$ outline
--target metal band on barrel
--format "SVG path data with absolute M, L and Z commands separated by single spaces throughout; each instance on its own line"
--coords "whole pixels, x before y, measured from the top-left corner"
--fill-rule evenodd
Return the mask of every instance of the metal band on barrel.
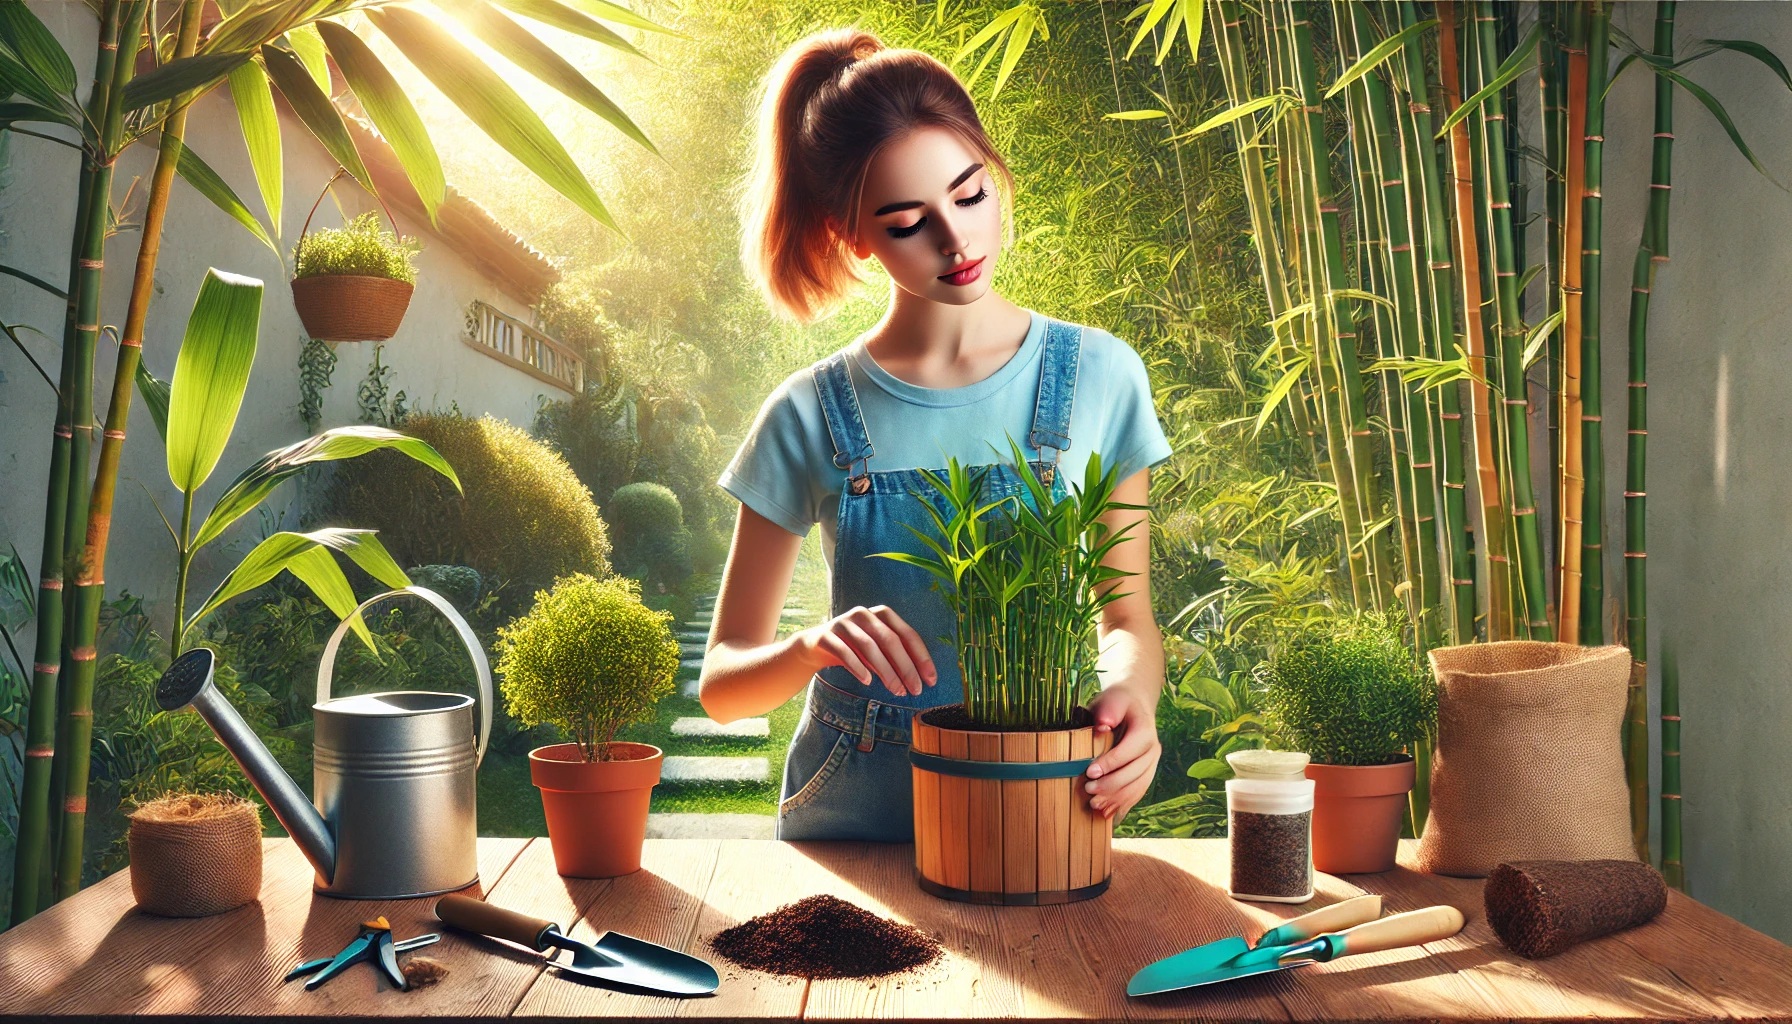
M 914 767 L 937 774 L 965 778 L 1005 781 L 1020 781 L 1071 778 L 1082 775 L 1092 762 L 1092 758 L 1063 761 L 1035 762 L 989 762 L 954 759 L 911 750 L 909 757 Z

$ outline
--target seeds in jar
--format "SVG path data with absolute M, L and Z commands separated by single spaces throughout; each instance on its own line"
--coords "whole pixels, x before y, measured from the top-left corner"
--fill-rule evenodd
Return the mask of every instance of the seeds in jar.
M 1310 811 L 1287 814 L 1265 814 L 1233 810 L 1230 814 L 1231 890 L 1234 894 L 1270 897 L 1299 897 L 1311 890 L 1310 856 Z

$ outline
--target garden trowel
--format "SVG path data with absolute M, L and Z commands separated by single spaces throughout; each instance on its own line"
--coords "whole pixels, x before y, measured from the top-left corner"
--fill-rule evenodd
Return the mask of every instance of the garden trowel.
M 1344 900 L 1285 922 L 1262 935 L 1254 945 L 1237 936 L 1222 938 L 1160 960 L 1137 972 L 1128 985 L 1128 995 L 1141 995 L 1163 990 L 1153 987 L 1159 978 L 1175 978 L 1219 967 L 1255 948 L 1298 943 L 1329 932 L 1341 930 L 1375 920 L 1381 915 L 1382 897 L 1370 894 Z
M 594 945 L 571 938 L 555 923 L 490 905 L 484 901 L 460 895 L 447 895 L 438 900 L 434 911 L 441 921 L 457 928 L 514 942 L 541 952 L 551 947 L 573 953 L 572 962 L 562 962 L 551 957 L 545 961 L 552 968 L 598 981 L 675 995 L 703 995 L 715 992 L 719 986 L 719 976 L 711 964 L 689 954 L 614 931 L 605 932 Z
M 1316 962 L 1328 962 L 1340 957 L 1424 944 L 1453 936 L 1464 926 L 1463 914 L 1452 906 L 1437 906 L 1383 918 L 1342 931 L 1323 934 L 1307 940 L 1278 945 L 1261 944 L 1220 964 L 1193 968 L 1167 966 L 1174 957 L 1143 969 L 1130 980 L 1127 991 L 1130 996 L 1150 995 L 1273 972 Z

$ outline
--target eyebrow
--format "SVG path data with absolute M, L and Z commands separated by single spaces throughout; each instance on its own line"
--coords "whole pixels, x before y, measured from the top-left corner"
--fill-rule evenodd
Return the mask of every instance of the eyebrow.
M 879 208 L 874 213 L 874 217 L 922 206 L 922 201 L 906 201 L 888 204 Z M 984 166 L 981 162 L 970 165 L 948 185 L 947 191 L 950 192 L 958 187 Z

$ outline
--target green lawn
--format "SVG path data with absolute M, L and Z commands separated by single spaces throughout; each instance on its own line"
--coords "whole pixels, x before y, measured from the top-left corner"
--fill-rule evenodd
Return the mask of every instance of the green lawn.
M 680 717 L 701 717 L 704 713 L 699 703 L 676 692 L 659 705 L 656 720 L 626 729 L 619 738 L 654 744 L 670 755 L 764 756 L 769 762 L 768 783 L 675 790 L 656 788 L 650 809 L 655 812 L 744 813 L 772 815 L 775 811 L 783 765 L 790 739 L 802 713 L 802 693 L 768 715 L 769 736 L 763 740 L 698 740 L 671 736 L 671 724 Z M 538 836 L 547 834 L 540 800 L 530 781 L 526 753 L 510 754 L 493 750 L 481 768 L 479 782 L 479 833 L 488 836 Z M 802 547 L 786 606 L 801 607 L 812 614 L 803 621 L 781 623 L 780 636 L 819 621 L 828 608 L 827 576 L 817 531 L 812 531 Z M 691 615 L 695 595 L 713 593 L 718 581 L 714 576 L 693 578 L 687 595 L 645 598 L 650 605 L 674 611 L 681 626 Z M 696 672 L 681 668 L 677 677 L 680 684 Z

